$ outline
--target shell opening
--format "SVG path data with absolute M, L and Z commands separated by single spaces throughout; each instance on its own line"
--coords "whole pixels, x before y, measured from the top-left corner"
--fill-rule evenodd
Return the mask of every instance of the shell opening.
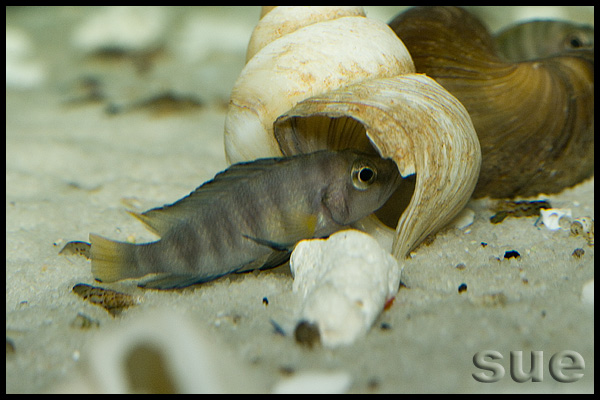
M 289 155 L 312 152 L 325 149 L 336 150 L 341 150 L 350 148 L 355 149 L 371 154 L 381 155 L 376 147 L 367 135 L 365 126 L 358 120 L 349 116 L 334 116 L 324 113 L 302 117 L 298 116 L 291 116 L 277 120 L 274 125 L 274 133 L 283 155 Z M 400 217 L 410 202 L 415 188 L 416 174 L 404 177 L 401 185 L 384 205 L 374 213 L 375 218 L 388 228 L 395 230 Z
M 289 155 L 312 152 L 325 149 L 336 150 L 342 150 L 350 148 L 357 149 L 372 154 L 378 154 L 366 134 L 365 128 L 360 121 L 348 116 L 334 117 L 327 114 L 315 114 L 307 117 L 294 116 L 276 121 L 274 125 L 275 137 L 284 155 Z

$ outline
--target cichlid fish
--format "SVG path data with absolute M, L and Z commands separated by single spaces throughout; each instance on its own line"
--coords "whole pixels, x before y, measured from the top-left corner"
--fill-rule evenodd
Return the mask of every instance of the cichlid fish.
M 172 204 L 150 210 L 140 214 L 130 213 L 162 238 L 158 241 L 140 244 L 113 241 L 90 233 L 92 274 L 98 280 L 106 283 L 129 278 L 140 278 L 148 274 L 161 274 L 141 286 L 161 289 L 178 288 L 209 281 L 230 273 L 275 267 L 287 261 L 294 244 L 303 239 L 325 237 L 370 214 L 382 206 L 399 185 L 401 178 L 393 161 L 350 150 L 336 152 L 324 150 L 313 153 L 282 158 L 267 158 L 233 165 L 199 187 L 188 196 Z
M 526 21 L 510 27 L 497 34 L 495 41 L 498 51 L 506 60 L 517 62 L 531 60 L 576 51 L 594 49 L 594 28 L 586 25 L 581 25 L 566 21 L 544 20 Z

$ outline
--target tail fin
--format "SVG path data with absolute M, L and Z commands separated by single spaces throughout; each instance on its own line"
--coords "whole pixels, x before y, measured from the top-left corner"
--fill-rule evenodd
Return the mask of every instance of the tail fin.
M 104 282 L 112 282 L 123 279 L 139 277 L 137 273 L 137 263 L 134 251 L 136 245 L 128 243 L 113 241 L 91 233 L 89 237 L 91 245 L 91 257 L 92 273 L 95 279 Z

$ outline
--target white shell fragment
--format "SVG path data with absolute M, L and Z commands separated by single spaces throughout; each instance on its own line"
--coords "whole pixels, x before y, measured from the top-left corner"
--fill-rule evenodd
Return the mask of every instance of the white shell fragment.
M 36 87 L 42 84 L 46 76 L 46 72 L 42 63 L 37 60 L 35 53 L 34 46 L 29 36 L 24 31 L 14 28 L 6 27 L 6 84 L 7 88 L 25 89 Z
M 193 313 L 174 312 L 171 308 L 159 308 L 145 311 L 106 329 L 101 329 L 80 352 L 76 351 L 70 356 L 79 363 L 75 369 L 48 391 L 52 393 L 150 393 L 174 391 L 178 393 L 252 393 L 256 392 L 291 393 L 346 393 L 353 383 L 352 374 L 343 370 L 321 370 L 307 369 L 279 379 L 273 384 L 266 385 L 257 378 L 257 372 L 209 332 L 195 317 Z
M 54 388 L 55 392 L 77 392 L 114 393 L 151 392 L 174 390 L 179 393 L 219 393 L 264 391 L 266 389 L 257 387 L 255 378 L 245 364 L 207 332 L 189 315 L 175 313 L 170 309 L 155 309 L 125 321 L 117 327 L 105 329 L 94 337 L 82 353 L 79 375 L 68 382 Z M 141 358 L 145 361 L 143 365 L 134 363 Z M 235 370 L 235 378 L 230 374 Z
M 166 25 L 166 15 L 160 7 L 154 6 L 113 6 L 104 8 L 93 14 L 75 29 L 72 40 L 75 46 L 84 51 L 89 52 L 101 51 L 108 49 L 116 49 L 124 51 L 145 51 L 150 50 L 157 46 L 163 35 Z
M 592 305 L 593 307 L 594 303 L 594 279 L 591 279 L 584 284 L 582 288 L 581 299 L 581 301 L 585 304 Z
M 352 381 L 351 375 L 343 371 L 322 372 L 314 371 L 301 372 L 291 377 L 284 378 L 276 384 L 273 390 L 273 394 L 325 393 L 330 394 L 339 394 L 346 393 L 350 388 Z
M 302 296 L 303 301 L 299 321 L 306 321 L 318 325 L 322 344 L 327 347 L 333 347 L 350 344 L 357 338 L 367 333 L 375 319 L 383 309 L 386 300 L 394 296 L 398 290 L 401 272 L 397 261 L 368 234 L 355 230 L 344 230 L 333 235 L 328 239 L 305 240 L 298 243 L 290 258 L 290 268 L 294 276 L 293 291 Z
M 542 221 L 545 227 L 550 230 L 554 231 L 562 228 L 561 227 L 560 220 L 564 217 L 568 217 L 569 221 L 572 216 L 571 209 L 561 209 L 554 208 L 550 209 L 541 209 L 540 212 Z
M 463 230 L 473 224 L 474 220 L 475 212 L 469 208 L 465 208 L 451 221 L 450 225 L 454 228 L 461 230 Z

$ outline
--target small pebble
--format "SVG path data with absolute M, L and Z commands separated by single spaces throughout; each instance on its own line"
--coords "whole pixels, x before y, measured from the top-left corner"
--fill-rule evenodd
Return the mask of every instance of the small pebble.
M 572 234 L 576 236 L 580 235 L 584 237 L 587 241 L 590 246 L 594 246 L 594 220 L 590 217 L 581 217 L 572 221 L 570 229 Z
M 100 322 L 82 313 L 78 313 L 74 320 L 71 323 L 71 327 L 83 330 L 87 330 L 92 328 L 96 328 L 100 326 Z
M 576 258 L 581 258 L 585 253 L 584 249 L 580 248 L 577 248 L 573 251 L 572 256 Z
M 13 341 L 7 337 L 6 340 L 6 358 L 14 356 L 16 352 L 16 348 Z
M 320 337 L 319 328 L 317 324 L 313 324 L 306 321 L 301 321 L 295 328 L 294 335 L 296 342 L 306 347 L 311 348 L 316 344 L 320 343 Z
M 504 255 L 504 259 L 508 259 L 512 258 L 519 259 L 520 257 L 520 253 L 515 250 L 510 250 L 512 251 L 506 251 Z

